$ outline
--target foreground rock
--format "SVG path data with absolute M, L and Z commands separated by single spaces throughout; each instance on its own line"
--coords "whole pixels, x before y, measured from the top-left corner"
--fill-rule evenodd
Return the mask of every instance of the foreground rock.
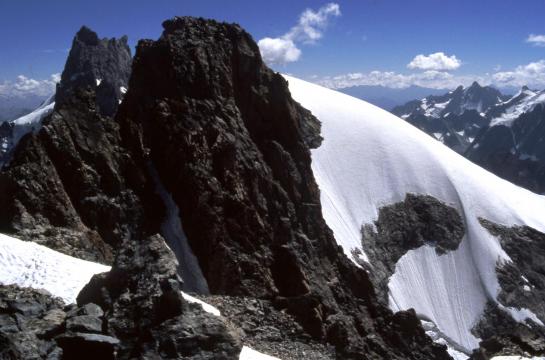
M 105 333 L 119 339 L 118 359 L 163 357 L 164 358 L 205 359 L 237 359 L 242 346 L 235 332 L 227 326 L 223 319 L 205 312 L 200 305 L 186 303 L 181 294 L 181 282 L 177 273 L 177 260 L 162 238 L 157 235 L 139 242 L 132 242 L 123 247 L 117 256 L 112 270 L 108 273 L 96 275 L 77 297 L 79 306 L 98 303 L 105 310 Z

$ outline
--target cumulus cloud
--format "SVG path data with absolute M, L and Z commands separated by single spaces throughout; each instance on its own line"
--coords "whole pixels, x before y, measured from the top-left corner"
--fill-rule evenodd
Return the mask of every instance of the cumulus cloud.
M 431 54 L 427 55 L 420 54 L 414 57 L 414 59 L 406 66 L 410 69 L 430 70 L 439 71 L 448 71 L 458 69 L 461 65 L 461 61 L 454 56 L 456 55 L 448 56 L 441 52 Z
M 258 44 L 264 61 L 271 64 L 283 64 L 296 61 L 300 58 L 302 51 L 295 45 L 298 43 L 309 44 L 313 44 L 323 37 L 323 33 L 327 27 L 331 17 L 341 16 L 340 7 L 337 3 L 329 3 L 315 11 L 307 8 L 300 16 L 297 24 L 281 37 L 274 38 L 266 37 L 258 41 Z
M 56 85 L 60 80 L 60 74 L 52 74 L 49 79 L 39 80 L 29 78 L 23 75 L 18 75 L 15 81 L 5 81 L 0 84 L 0 95 L 11 97 L 34 96 L 38 96 L 43 97 L 51 95 L 55 90 Z
M 297 61 L 300 57 L 301 51 L 295 44 L 292 40 L 283 38 L 269 38 L 267 37 L 259 40 L 258 44 L 262 56 L 265 61 L 271 63 L 282 63 L 293 62 Z
M 526 85 L 533 87 L 540 88 L 545 87 L 545 60 L 539 60 L 541 61 L 533 62 L 525 65 L 517 66 L 513 71 L 508 71 L 498 72 L 492 75 L 493 82 L 500 86 L 509 86 L 518 87 Z
M 535 46 L 545 47 L 545 35 L 531 34 L 530 34 L 526 40 L 526 42 L 530 43 Z

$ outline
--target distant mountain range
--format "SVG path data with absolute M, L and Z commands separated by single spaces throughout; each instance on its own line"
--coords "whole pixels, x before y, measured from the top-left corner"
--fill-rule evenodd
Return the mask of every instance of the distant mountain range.
M 431 95 L 441 95 L 448 91 L 448 89 L 435 89 L 416 86 L 412 86 L 405 88 L 393 88 L 381 86 L 369 86 L 363 85 L 337 89 L 341 92 L 366 101 L 383 109 L 390 111 L 396 106 L 403 104 L 409 101 Z
M 513 96 L 504 95 L 498 90 L 489 86 L 481 86 L 475 81 L 469 88 L 461 87 L 440 96 L 431 95 L 418 100 L 408 101 L 405 105 L 393 107 L 392 112 L 468 158 L 474 162 L 499 176 L 538 193 L 545 193 L 545 91 L 535 91 L 525 87 Z

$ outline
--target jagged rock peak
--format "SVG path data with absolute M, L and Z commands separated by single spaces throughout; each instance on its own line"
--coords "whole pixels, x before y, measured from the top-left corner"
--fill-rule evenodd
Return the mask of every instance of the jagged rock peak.
M 99 41 L 99 38 L 96 32 L 95 32 L 86 26 L 82 26 L 78 32 L 76 33 L 75 40 L 78 40 L 88 45 L 92 45 L 94 46 L 98 45 Z
M 56 94 L 57 107 L 61 105 L 78 89 L 89 87 L 96 90 L 96 103 L 102 115 L 109 116 L 114 115 L 126 89 L 131 71 L 132 58 L 130 49 L 128 45 L 126 35 L 118 39 L 99 38 L 97 34 L 84 25 L 75 36 Z

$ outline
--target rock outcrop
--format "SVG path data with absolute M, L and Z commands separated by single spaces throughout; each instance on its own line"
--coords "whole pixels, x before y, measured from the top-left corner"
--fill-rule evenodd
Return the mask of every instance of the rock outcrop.
M 157 235 L 140 241 L 130 242 L 121 247 L 113 267 L 109 273 L 96 275 L 78 296 L 78 305 L 83 306 L 97 302 L 105 311 L 105 333 L 120 340 L 117 355 L 117 359 L 144 358 L 153 358 L 158 356 L 163 358 L 206 359 L 237 359 L 241 349 L 241 344 L 235 331 L 221 318 L 205 312 L 200 305 L 186 303 L 181 294 L 181 280 L 177 273 L 177 260 L 161 236 Z
M 425 245 L 434 247 L 437 254 L 441 255 L 449 251 L 453 251 L 457 249 L 465 233 L 465 227 L 462 218 L 456 209 L 445 204 L 433 197 L 428 195 L 407 194 L 403 202 L 396 203 L 380 208 L 378 218 L 374 225 L 368 223 L 362 227 L 362 247 L 369 258 L 369 262 L 361 261 L 360 265 L 368 270 L 377 292 L 384 304 L 388 304 L 388 281 L 393 274 L 399 259 L 409 251 Z M 359 259 L 357 252 L 353 258 Z

